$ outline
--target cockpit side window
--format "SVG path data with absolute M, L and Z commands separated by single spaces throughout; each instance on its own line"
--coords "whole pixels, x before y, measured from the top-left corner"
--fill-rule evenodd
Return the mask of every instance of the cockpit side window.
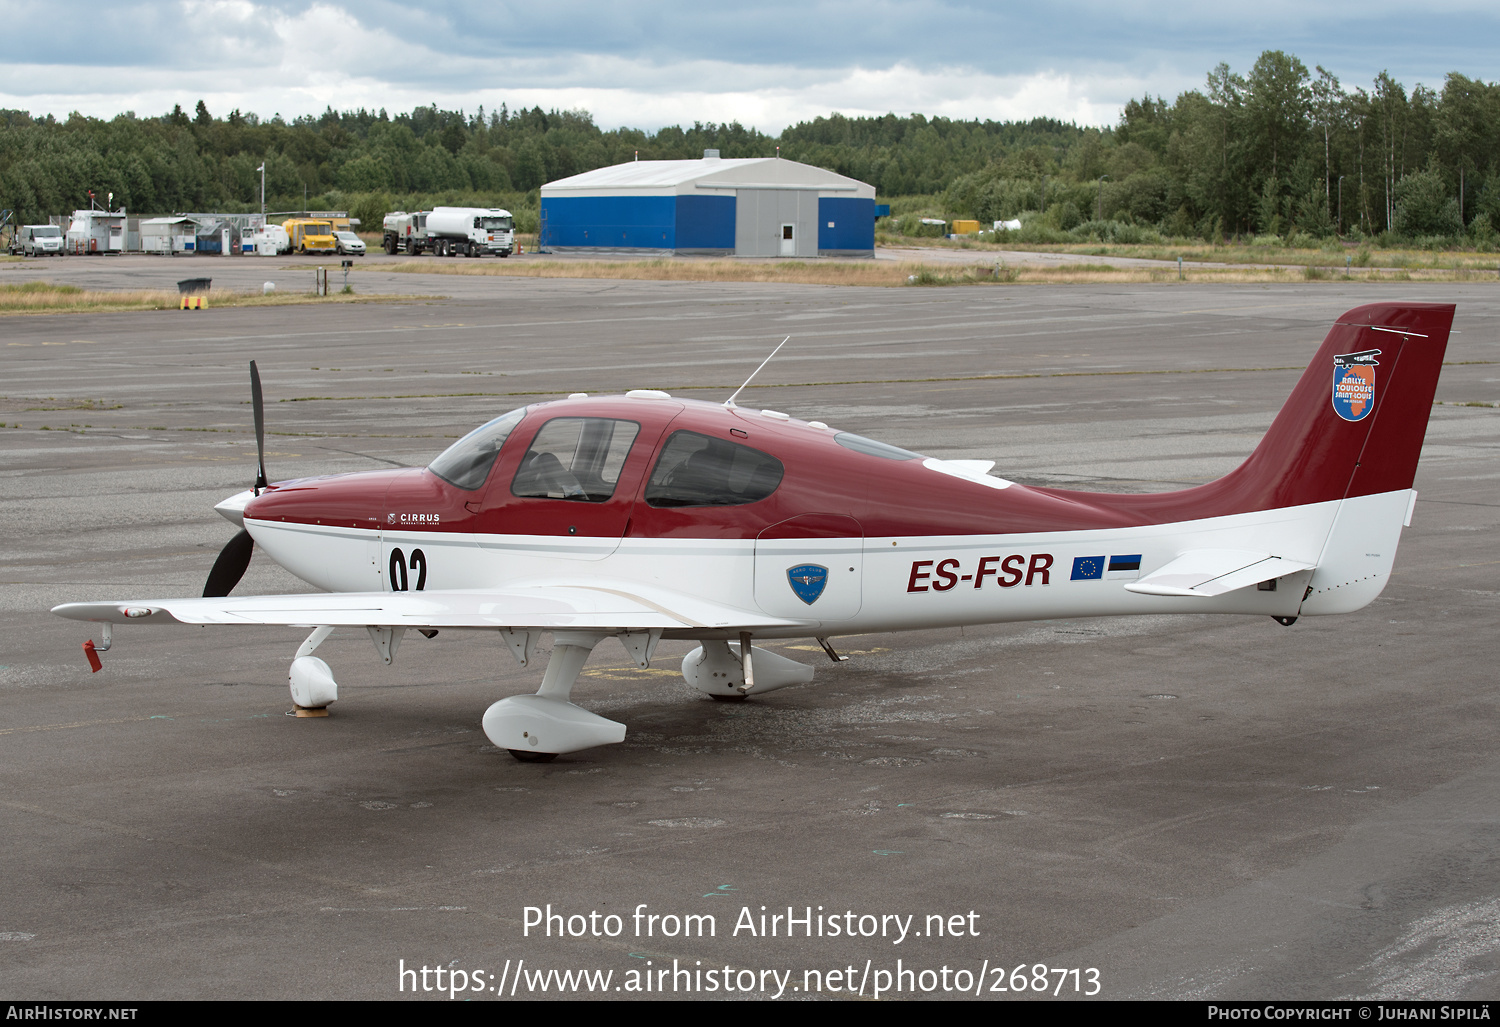
M 535 437 L 513 480 L 511 490 L 517 497 L 561 499 L 585 502 L 605 502 L 613 496 L 624 462 L 639 431 L 639 425 L 635 422 L 603 418 L 572 418 L 555 418 L 545 423 Z
M 645 500 L 654 507 L 726 506 L 752 503 L 769 497 L 781 483 L 785 468 L 775 457 L 743 445 L 689 431 L 677 431 L 665 444 L 645 490 Z
M 506 438 L 527 413 L 524 407 L 501 416 L 479 427 L 453 444 L 429 465 L 428 469 L 446 481 L 464 490 L 473 491 L 483 486 Z

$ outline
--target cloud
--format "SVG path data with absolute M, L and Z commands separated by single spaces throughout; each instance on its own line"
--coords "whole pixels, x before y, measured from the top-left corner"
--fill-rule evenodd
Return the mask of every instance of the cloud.
M 1434 0 L 1419 11 L 1393 0 L 1367 0 L 1353 13 L 1343 5 L 1267 0 L 1253 6 L 1184 1 L 1169 10 L 1137 0 L 1063 0 L 1050 4 L 981 3 L 962 0 L 768 0 L 752 6 L 666 0 L 632 5 L 581 0 L 437 0 L 427 3 L 278 0 L 182 0 L 109 4 L 0 0 L 12 61 L 0 67 L 0 105 L 63 115 L 74 109 L 104 118 L 127 109 L 156 114 L 203 98 L 216 115 L 235 109 L 288 116 L 364 106 L 398 111 L 431 102 L 452 108 L 540 106 L 589 109 L 603 127 L 737 120 L 774 134 L 789 123 L 837 110 L 848 114 L 923 113 L 960 118 L 1018 119 L 1042 115 L 1089 124 L 1111 124 L 1126 101 L 1147 92 L 1170 97 L 1201 85 L 1207 71 L 1222 60 L 1245 72 L 1263 49 L 1283 49 L 1338 73 L 1346 85 L 1367 85 L 1382 68 L 1407 85 L 1439 85 L 1448 70 L 1484 76 L 1500 38 L 1500 7 L 1471 0 Z M 90 24 L 89 33 L 58 33 L 58 24 Z

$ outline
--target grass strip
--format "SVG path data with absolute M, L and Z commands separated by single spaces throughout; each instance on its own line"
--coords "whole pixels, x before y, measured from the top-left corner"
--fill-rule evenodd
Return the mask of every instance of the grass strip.
M 1416 281 L 1457 282 L 1500 278 L 1500 273 L 1472 267 L 1319 267 L 1311 264 L 1288 267 L 1194 267 L 1179 273 L 1177 266 L 1119 268 L 1096 263 L 1073 263 L 1051 266 L 1006 263 L 998 250 L 996 262 L 970 264 L 879 261 L 784 260 L 778 261 L 713 260 L 661 258 L 646 260 L 587 260 L 532 258 L 516 261 L 473 261 L 411 260 L 379 267 L 381 272 L 485 277 L 795 284 L 837 286 L 906 287 L 1019 284 L 1111 284 L 1196 282 L 1223 283 L 1264 283 L 1309 281 L 1362 282 Z
M 1346 257 L 1355 271 L 1368 267 L 1394 269 L 1466 269 L 1483 271 L 1500 279 L 1500 254 L 1472 249 L 1433 250 L 1421 249 L 1376 248 L 1366 243 L 1311 248 L 1276 245 L 1269 242 L 1214 244 L 1196 240 L 1167 240 L 1153 243 L 1047 242 L 995 242 L 964 238 L 958 239 L 912 238 L 881 233 L 876 245 L 895 248 L 959 251 L 1002 254 L 1009 251 L 1119 257 L 1174 262 L 1178 259 L 1222 264 L 1311 266 L 1344 272 Z
M 173 290 L 93 290 L 41 281 L 0 284 L 0 315 L 100 312 L 180 309 L 181 294 Z M 382 303 L 439 300 L 447 297 L 434 296 L 334 293 L 325 297 L 309 293 L 275 292 L 268 294 L 222 290 L 211 290 L 203 295 L 208 308 L 302 305 L 337 303 Z

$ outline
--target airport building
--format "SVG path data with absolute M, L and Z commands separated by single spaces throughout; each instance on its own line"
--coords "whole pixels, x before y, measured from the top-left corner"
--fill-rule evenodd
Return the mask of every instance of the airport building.
M 545 251 L 614 251 L 771 257 L 874 256 L 875 187 L 821 168 L 777 158 L 722 159 L 710 149 L 701 160 L 639 161 L 598 169 L 541 186 L 541 249 Z

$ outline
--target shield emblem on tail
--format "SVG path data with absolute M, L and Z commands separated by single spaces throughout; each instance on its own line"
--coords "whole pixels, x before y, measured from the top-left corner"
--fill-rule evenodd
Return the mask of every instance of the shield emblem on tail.
M 828 568 L 819 565 L 805 564 L 787 569 L 787 577 L 794 594 L 806 604 L 811 605 L 818 599 L 825 589 L 828 577 Z
M 1377 349 L 1371 349 L 1357 353 L 1334 356 L 1333 407 L 1338 416 L 1347 421 L 1359 421 L 1367 417 L 1373 408 L 1376 373 L 1375 369 L 1380 364 L 1375 358 L 1382 352 Z

